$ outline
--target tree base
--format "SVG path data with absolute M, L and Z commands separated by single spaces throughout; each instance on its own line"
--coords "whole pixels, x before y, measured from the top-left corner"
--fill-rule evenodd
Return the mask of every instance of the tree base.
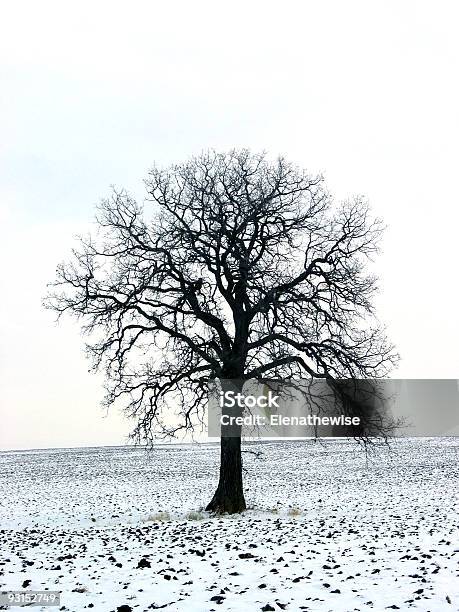
M 240 513 L 246 510 L 246 503 L 243 495 L 231 496 L 220 493 L 218 488 L 211 501 L 206 507 L 206 511 L 213 512 L 217 514 L 222 514 L 226 513 L 231 514 Z

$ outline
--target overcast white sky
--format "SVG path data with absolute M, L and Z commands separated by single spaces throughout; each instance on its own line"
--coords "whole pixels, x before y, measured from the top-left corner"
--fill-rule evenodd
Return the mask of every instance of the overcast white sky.
M 121 443 L 129 427 L 118 414 L 104 418 L 98 404 L 102 395 L 102 380 L 88 373 L 78 328 L 69 322 L 56 327 L 51 314 L 42 310 L 41 301 L 58 262 L 67 256 L 74 234 L 89 228 L 96 203 L 114 183 L 142 197 L 142 179 L 153 162 L 179 161 L 206 148 L 226 149 L 243 146 L 286 156 L 313 172 L 324 172 L 328 185 L 338 198 L 363 192 L 389 226 L 378 265 L 382 291 L 378 300 L 379 312 L 403 358 L 395 377 L 430 378 L 459 378 L 458 269 L 457 236 L 459 213 L 458 151 L 459 143 L 459 71 L 458 4 L 454 1 L 311 1 L 151 2 L 10 2 L 3 3 L 0 24 L 1 95 L 0 102 L 0 258 L 2 271 L 0 309 L 0 449 Z

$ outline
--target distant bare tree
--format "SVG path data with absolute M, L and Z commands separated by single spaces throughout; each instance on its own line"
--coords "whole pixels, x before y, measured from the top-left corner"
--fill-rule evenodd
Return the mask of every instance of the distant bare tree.
M 132 435 L 138 440 L 150 440 L 153 434 L 172 435 L 191 429 L 204 412 L 208 380 L 243 380 L 258 377 L 348 379 L 384 377 L 397 358 L 374 317 L 372 298 L 376 289 L 375 278 L 366 272 L 366 261 L 375 253 L 382 230 L 381 221 L 370 217 L 367 204 L 360 196 L 335 206 L 320 176 L 312 176 L 281 158 L 271 164 L 265 157 L 242 150 L 222 154 L 210 152 L 165 170 L 153 168 L 146 181 L 148 198 L 142 207 L 124 191 L 115 192 L 100 204 L 97 235 L 82 240 L 69 263 L 60 266 L 46 305 L 60 314 L 68 312 L 81 319 L 83 330 L 91 335 L 88 349 L 96 369 L 105 368 L 107 384 L 107 405 L 126 397 L 125 412 L 137 422 Z M 240 430 L 232 438 L 222 425 L 220 481 L 208 509 L 219 513 L 244 511 Z M 180 406 L 180 421 L 171 425 L 170 412 Z

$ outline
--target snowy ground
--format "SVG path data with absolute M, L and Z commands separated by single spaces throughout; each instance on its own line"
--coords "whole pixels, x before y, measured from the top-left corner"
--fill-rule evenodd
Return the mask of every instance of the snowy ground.
M 25 580 L 29 590 L 61 590 L 61 610 L 78 611 L 82 610 L 136 612 L 159 609 L 174 612 L 301 610 L 342 612 L 391 609 L 432 611 L 459 610 L 459 438 L 398 441 L 389 453 L 386 449 L 367 462 L 363 453 L 348 441 L 310 442 L 267 442 L 250 446 L 250 450 L 262 450 L 264 456 L 244 455 L 247 503 L 253 508 L 243 515 L 217 518 L 186 515 L 206 504 L 216 484 L 218 450 L 216 445 L 160 447 L 151 454 L 133 448 L 83 449 L 0 453 L 0 590 L 21 589 Z

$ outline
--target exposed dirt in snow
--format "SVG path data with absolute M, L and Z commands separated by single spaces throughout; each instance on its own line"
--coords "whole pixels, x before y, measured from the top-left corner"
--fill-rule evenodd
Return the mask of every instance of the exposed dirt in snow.
M 204 513 L 187 520 L 187 513 L 206 505 L 216 484 L 218 449 L 215 445 L 159 447 L 150 454 L 131 448 L 12 452 L 0 453 L 0 589 L 61 590 L 61 610 L 131 611 L 164 610 L 172 612 L 303 610 L 340 612 L 390 609 L 434 611 L 459 610 L 459 439 L 398 440 L 390 452 L 384 448 L 370 461 L 354 444 L 346 441 L 310 442 L 268 442 L 249 446 L 264 453 L 260 459 L 245 453 L 247 501 L 252 508 L 241 516 L 209 517 Z

